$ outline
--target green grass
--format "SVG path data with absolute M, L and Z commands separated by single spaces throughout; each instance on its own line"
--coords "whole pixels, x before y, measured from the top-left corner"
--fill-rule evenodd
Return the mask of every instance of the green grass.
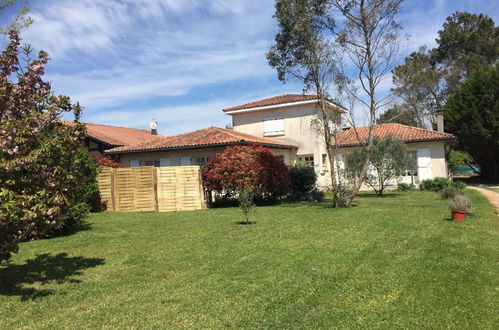
M 449 328 L 490 329 L 499 327 L 499 221 L 492 208 L 477 192 L 470 191 L 475 205 L 475 216 L 462 223 L 448 221 L 450 213 L 445 202 L 434 192 L 387 193 L 383 198 L 364 193 L 356 201 L 357 206 L 347 209 L 331 209 L 324 203 L 314 204 L 300 203 L 258 208 L 252 219 L 257 224 L 240 226 L 234 222 L 243 220 L 240 210 L 235 208 L 169 213 L 104 213 L 91 215 L 91 227 L 71 235 L 21 244 L 22 252 L 0 268 L 0 328 L 231 328 L 398 328 Z

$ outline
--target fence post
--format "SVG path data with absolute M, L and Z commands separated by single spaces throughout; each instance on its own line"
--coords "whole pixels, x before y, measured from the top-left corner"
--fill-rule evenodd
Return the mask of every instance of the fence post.
M 111 175 L 110 173 L 111 181 L 111 193 L 112 207 L 112 211 L 117 211 L 116 201 L 115 190 L 116 190 L 115 183 L 115 168 L 111 168 Z

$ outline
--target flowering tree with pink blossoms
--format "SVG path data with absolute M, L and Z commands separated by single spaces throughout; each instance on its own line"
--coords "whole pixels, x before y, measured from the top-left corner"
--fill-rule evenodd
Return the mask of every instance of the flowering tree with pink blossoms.
M 79 197 L 82 187 L 90 180 L 95 180 L 95 171 L 89 168 L 86 160 L 81 157 L 82 140 L 85 135 L 85 127 L 79 123 L 81 109 L 79 105 L 73 105 L 68 97 L 54 95 L 48 82 L 43 81 L 44 68 L 49 59 L 47 53 L 40 51 L 37 59 L 21 65 L 19 60 L 21 48 L 20 39 L 16 32 L 10 32 L 10 41 L 6 48 L 0 55 L 0 261 L 8 259 L 12 252 L 18 252 L 18 243 L 24 240 L 42 237 L 68 223 L 82 221 L 88 211 L 88 207 Z M 74 114 L 74 125 L 64 125 L 61 120 L 61 115 L 66 111 Z

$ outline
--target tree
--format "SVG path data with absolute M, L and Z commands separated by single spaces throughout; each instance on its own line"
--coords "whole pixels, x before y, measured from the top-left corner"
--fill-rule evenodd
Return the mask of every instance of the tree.
M 282 161 L 274 156 L 267 148 L 260 145 L 238 145 L 228 147 L 222 152 L 209 159 L 202 170 L 202 177 L 205 187 L 212 190 L 230 197 L 234 196 L 243 191 L 251 192 L 255 197 L 266 198 L 277 198 L 286 194 L 289 188 L 289 178 L 286 166 Z
M 245 222 L 246 224 L 250 224 L 249 218 L 249 214 L 251 211 L 256 209 L 256 206 L 253 201 L 254 196 L 253 193 L 247 190 L 242 190 L 244 191 L 239 192 L 238 200 L 239 202 L 239 206 L 244 216 L 246 221 Z
M 402 0 L 277 0 L 275 17 L 279 25 L 279 31 L 275 38 L 276 42 L 267 55 L 270 65 L 276 69 L 281 80 L 288 76 L 299 79 L 306 88 L 313 88 L 320 100 L 320 132 L 324 138 L 331 169 L 330 173 L 333 184 L 333 205 L 337 205 L 339 201 L 340 182 L 336 182 L 336 165 L 334 161 L 337 157 L 335 138 L 337 130 L 331 122 L 337 122 L 336 118 L 328 114 L 325 105 L 329 89 L 335 88 L 338 93 L 345 91 L 357 100 L 367 109 L 370 129 L 366 149 L 366 158 L 359 180 L 352 189 L 352 193 L 345 200 L 344 205 L 348 206 L 357 194 L 366 175 L 370 152 L 373 143 L 377 112 L 387 102 L 385 98 L 377 99 L 378 85 L 391 70 L 398 48 L 398 33 L 400 27 L 394 20 Z M 353 66 L 355 70 L 340 70 L 344 55 Z M 358 95 L 355 88 L 350 83 L 356 79 L 364 95 Z M 335 23 L 335 17 L 343 18 L 341 26 Z
M 351 194 L 344 200 L 347 206 L 351 204 L 366 178 L 370 161 L 371 152 L 374 142 L 374 132 L 378 111 L 390 102 L 390 95 L 378 99 L 379 84 L 386 78 L 394 66 L 394 62 L 398 53 L 401 26 L 395 20 L 402 0 L 330 0 L 331 7 L 345 19 L 343 25 L 339 30 L 332 26 L 331 31 L 336 36 L 343 53 L 347 55 L 354 68 L 354 76 L 358 81 L 363 95 L 358 95 L 355 89 L 346 86 L 347 90 L 366 109 L 369 122 L 369 131 L 367 143 L 364 147 L 365 151 L 365 159 L 358 180 L 354 185 Z
M 499 78 L 499 65 L 492 65 L 479 69 L 460 85 L 449 98 L 444 109 L 446 116 L 446 126 L 448 131 L 456 135 L 458 139 L 460 148 L 468 153 L 474 160 L 480 164 L 481 170 L 481 176 L 485 179 L 495 182 L 499 181 Z
M 62 226 L 69 220 L 78 220 L 84 218 L 88 207 L 77 200 L 82 186 L 92 178 L 88 170 L 86 161 L 80 156 L 80 149 L 85 133 L 85 127 L 79 123 L 81 108 L 77 105 L 73 105 L 68 97 L 53 95 L 49 83 L 42 80 L 45 65 L 48 61 L 48 55 L 41 50 L 37 60 L 28 60 L 25 70 L 19 65 L 20 39 L 13 30 L 10 34 L 10 42 L 0 56 L 0 260 L 8 259 L 11 253 L 18 250 L 17 245 L 22 240 L 41 237 Z M 62 112 L 73 112 L 75 125 L 64 125 L 60 119 Z
M 4 28 L 0 26 L 0 33 L 7 35 L 9 31 L 14 30 L 18 32 L 22 29 L 27 27 L 32 24 L 32 19 L 28 16 L 29 10 L 27 6 L 27 0 L 26 0 L 17 13 L 14 18 L 13 21 Z M 9 7 L 13 6 L 16 2 L 16 0 L 0 0 L 0 15 Z
M 377 123 L 379 124 L 394 123 L 411 126 L 419 126 L 415 119 L 415 116 L 407 109 L 403 106 L 399 105 L 395 105 L 389 109 L 379 116 Z
M 438 47 L 432 50 L 432 56 L 434 60 L 447 66 L 452 66 L 453 72 L 455 70 L 457 79 L 449 84 L 454 85 L 463 78 L 468 76 L 483 65 L 489 65 L 496 62 L 499 56 L 499 27 L 495 26 L 495 23 L 493 19 L 483 14 L 473 14 L 465 12 L 457 12 L 447 18 L 442 30 L 438 31 L 439 37 L 436 39 Z
M 447 73 L 441 66 L 437 66 L 428 52 L 425 46 L 419 48 L 419 50 L 406 57 L 404 64 L 396 67 L 393 71 L 393 82 L 396 87 L 392 91 L 403 100 L 402 108 L 407 109 L 407 114 L 411 117 L 411 121 L 415 123 L 415 126 L 431 129 L 436 125 L 436 114 L 438 110 L 442 109 L 446 96 L 446 85 L 444 80 Z
M 405 59 L 405 63 L 395 68 L 393 72 L 394 92 L 403 102 L 402 106 L 408 110 L 420 127 L 433 129 L 436 125 L 436 112 L 442 109 L 447 99 L 459 83 L 481 66 L 494 64 L 499 59 L 499 49 L 498 44 L 499 29 L 491 18 L 482 14 L 474 14 L 463 12 L 457 12 L 447 18 L 442 30 L 438 31 L 437 48 L 427 50 L 425 46 L 420 47 L 419 51 L 411 54 Z
M 388 137 L 384 139 L 375 138 L 375 142 L 373 146 L 369 164 L 370 170 L 365 181 L 369 185 L 373 188 L 377 195 L 381 195 L 386 188 L 387 184 L 393 179 L 401 175 L 407 169 L 409 162 L 404 143 L 401 141 Z M 349 168 L 350 176 L 354 178 L 359 175 L 362 167 L 362 161 L 366 157 L 362 154 L 366 151 L 362 149 L 356 149 L 347 156 L 347 165 Z
M 328 108 L 327 103 L 329 95 L 328 90 L 335 84 L 341 84 L 343 77 L 339 74 L 336 51 L 332 41 L 328 36 L 328 27 L 332 19 L 328 10 L 327 0 L 276 0 L 275 16 L 278 22 L 279 30 L 275 37 L 275 43 L 267 54 L 269 65 L 276 69 L 279 79 L 284 82 L 291 77 L 303 83 L 305 90 L 311 90 L 318 95 L 319 102 L 317 119 L 312 124 L 323 140 L 330 167 L 330 176 L 333 189 L 333 207 L 338 206 L 338 188 L 341 184 L 337 179 L 335 162 L 337 151 L 337 147 L 334 141 L 339 128 L 339 117 L 335 110 Z

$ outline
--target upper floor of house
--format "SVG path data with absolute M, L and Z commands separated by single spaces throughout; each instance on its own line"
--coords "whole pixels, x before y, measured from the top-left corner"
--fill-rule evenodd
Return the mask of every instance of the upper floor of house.
M 321 136 L 318 132 L 321 128 L 322 123 L 320 115 L 319 99 L 317 95 L 286 94 L 249 103 L 230 107 L 223 110 L 227 115 L 232 116 L 232 124 L 234 130 L 244 133 L 273 139 L 298 146 L 299 149 L 306 150 L 317 146 L 320 142 Z M 330 125 L 341 125 L 341 114 L 347 110 L 333 101 L 326 100 L 325 107 Z

